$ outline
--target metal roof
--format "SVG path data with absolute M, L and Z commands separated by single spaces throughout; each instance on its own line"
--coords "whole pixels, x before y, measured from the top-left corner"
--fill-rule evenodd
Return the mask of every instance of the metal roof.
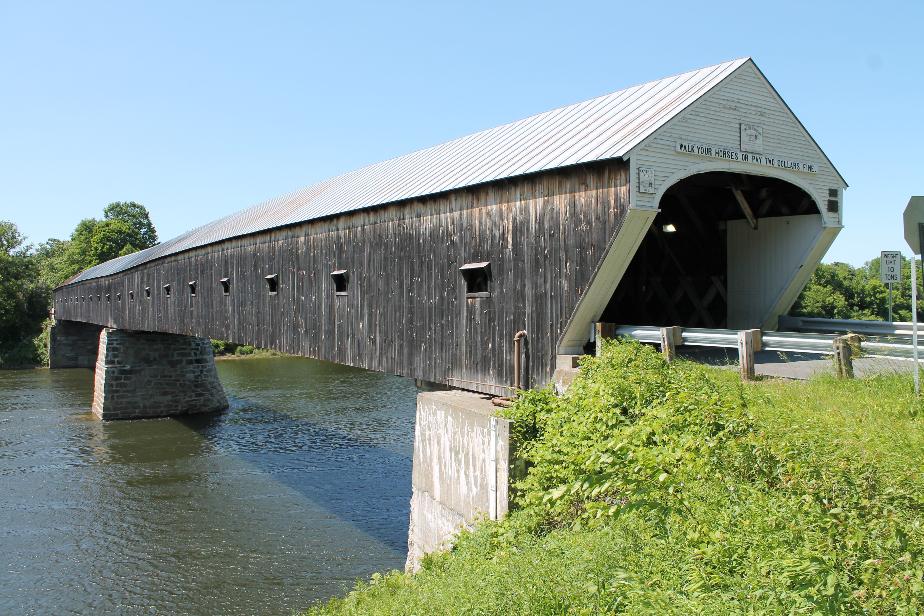
M 71 279 L 68 283 L 115 274 L 155 259 L 223 240 L 273 228 L 513 177 L 577 164 L 622 157 L 643 140 L 749 60 L 743 58 L 635 86 L 579 103 L 559 108 L 362 168 L 254 206 L 197 228 L 151 248 L 118 258 L 90 268 Z

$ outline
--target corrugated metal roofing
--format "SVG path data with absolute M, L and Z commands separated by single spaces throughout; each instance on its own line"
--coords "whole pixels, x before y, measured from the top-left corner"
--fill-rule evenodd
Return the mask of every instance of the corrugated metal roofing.
M 73 282 L 110 275 L 155 259 L 226 239 L 269 229 L 526 174 L 577 164 L 622 157 L 643 140 L 749 60 L 742 58 L 625 89 L 586 101 L 556 109 L 359 169 L 257 205 L 200 227 L 148 249 L 109 261 L 84 271 L 69 282 Z

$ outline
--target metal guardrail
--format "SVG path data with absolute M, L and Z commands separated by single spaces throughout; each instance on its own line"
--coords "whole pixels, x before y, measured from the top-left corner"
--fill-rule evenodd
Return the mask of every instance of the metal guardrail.
M 806 353 L 830 355 L 836 353 L 836 342 L 844 336 L 832 333 L 814 333 L 779 331 L 760 332 L 759 350 L 795 353 Z M 893 339 L 882 333 L 876 336 L 860 337 L 858 350 L 862 356 L 881 357 L 900 359 L 913 359 L 913 353 L 909 332 L 909 340 L 892 333 Z M 677 345 L 725 348 L 739 348 L 739 331 L 724 329 L 682 328 Z M 644 343 L 662 344 L 662 328 L 655 326 L 610 326 L 604 337 L 629 337 Z M 840 320 L 814 319 L 812 321 L 840 322 Z
M 781 316 L 779 320 L 779 327 L 784 330 L 825 333 L 854 333 L 867 336 L 890 337 L 911 337 L 913 332 L 912 322 L 892 322 L 801 317 Z M 918 324 L 918 335 L 924 334 L 923 324 Z

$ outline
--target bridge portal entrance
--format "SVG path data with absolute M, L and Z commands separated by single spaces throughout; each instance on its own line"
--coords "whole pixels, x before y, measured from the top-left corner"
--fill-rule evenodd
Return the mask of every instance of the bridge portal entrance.
M 773 311 L 798 292 L 789 288 L 822 232 L 822 218 L 814 200 L 801 188 L 777 178 L 726 172 L 708 172 L 685 178 L 669 188 L 660 200 L 658 212 L 604 310 L 601 321 L 621 324 L 723 328 L 741 328 L 762 327 Z

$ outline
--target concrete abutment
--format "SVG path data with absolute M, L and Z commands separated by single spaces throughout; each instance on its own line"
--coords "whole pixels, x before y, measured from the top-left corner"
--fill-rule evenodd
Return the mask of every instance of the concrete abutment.
M 497 417 L 497 410 L 486 396 L 457 390 L 419 393 L 417 399 L 412 480 L 412 492 L 406 570 L 416 572 L 425 554 L 449 547 L 459 529 L 470 527 L 478 519 L 500 519 L 506 515 L 508 508 L 509 482 L 512 454 L 509 420 Z

